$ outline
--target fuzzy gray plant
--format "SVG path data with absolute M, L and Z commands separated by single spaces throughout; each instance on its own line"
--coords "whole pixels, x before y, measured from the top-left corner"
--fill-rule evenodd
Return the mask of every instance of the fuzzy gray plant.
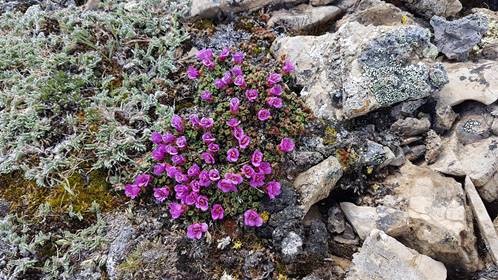
M 152 130 L 162 130 L 173 108 L 161 102 L 170 83 L 167 76 L 177 70 L 175 64 L 175 52 L 188 37 L 179 20 L 187 12 L 188 2 L 181 0 L 143 0 L 139 1 L 104 1 L 97 10 L 85 11 L 80 7 L 70 7 L 53 11 L 43 10 L 37 5 L 31 7 L 23 14 L 16 12 L 6 12 L 0 16 L 0 175 L 21 170 L 27 179 L 36 180 L 38 185 L 48 186 L 59 184 L 73 174 L 104 168 L 109 171 L 109 181 L 114 184 L 122 182 L 136 171 L 143 159 L 149 135 Z

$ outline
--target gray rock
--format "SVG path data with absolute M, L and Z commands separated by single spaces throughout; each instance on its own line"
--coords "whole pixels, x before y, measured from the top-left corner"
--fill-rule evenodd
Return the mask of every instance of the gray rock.
M 462 5 L 459 0 L 401 0 L 411 11 L 426 18 L 430 18 L 434 16 L 434 15 L 446 17 L 454 16 L 462 10 Z
M 474 276 L 473 280 L 494 280 L 498 279 L 498 266 L 494 265 L 492 265 L 480 271 Z
M 438 132 L 443 133 L 444 133 L 451 129 L 457 117 L 457 115 L 453 110 L 451 106 L 438 106 L 436 107 L 435 116 L 435 120 L 434 127 Z
M 401 103 L 393 106 L 391 110 L 391 115 L 393 118 L 400 119 L 404 117 L 413 117 L 417 113 L 419 108 L 424 104 L 425 104 L 427 100 L 423 99 L 418 99 L 420 100 L 406 101 Z
M 485 139 L 489 137 L 491 133 L 491 129 L 492 117 L 483 110 L 473 110 L 473 111 L 465 113 L 462 117 L 457 123 L 455 128 L 455 132 L 459 142 L 465 145 L 469 144 Z
M 409 232 L 409 222 L 407 213 L 399 210 L 382 206 L 377 207 L 357 206 L 352 203 L 346 202 L 341 203 L 341 208 L 356 232 L 362 240 L 365 240 L 372 230 L 376 229 L 384 231 L 391 236 L 400 236 Z
M 481 40 L 484 34 L 488 29 L 488 18 L 479 14 L 472 14 L 463 18 L 452 21 L 448 21 L 441 17 L 435 15 L 430 22 L 434 29 L 434 33 L 436 45 L 445 56 L 453 60 L 464 61 L 468 59 L 469 53 Z
M 424 133 L 429 130 L 431 125 L 430 121 L 426 118 L 418 119 L 409 117 L 407 118 L 398 120 L 392 124 L 391 129 L 393 132 L 403 137 L 407 137 L 416 136 Z
M 478 191 L 482 199 L 484 199 L 486 202 L 491 203 L 497 200 L 498 198 L 498 172 L 496 172 L 490 180 L 482 186 L 478 188 Z
M 305 2 L 301 0 L 242 0 L 237 2 L 229 0 L 192 0 L 191 3 L 190 13 L 190 17 L 203 18 L 214 18 L 220 15 L 225 14 L 227 15 L 233 13 L 245 12 L 249 12 L 257 10 L 265 7 L 272 6 L 290 6 Z
M 498 118 L 494 118 L 494 119 L 491 126 L 491 131 L 494 135 L 498 136 Z
M 406 159 L 410 161 L 414 161 L 419 159 L 423 157 L 426 151 L 426 149 L 425 145 L 417 145 L 413 146 L 407 147 L 407 151 L 406 149 L 405 154 Z
M 382 280 L 446 280 L 447 272 L 443 264 L 427 256 L 420 254 L 416 251 L 406 247 L 395 239 L 378 230 L 373 230 L 365 241 L 359 253 L 354 254 L 352 267 L 346 277 L 346 280 L 371 280 L 375 279 Z
M 446 72 L 440 64 L 432 64 L 421 58 L 434 58 L 437 54 L 437 48 L 430 43 L 430 31 L 417 26 L 364 26 L 356 22 L 347 22 L 336 32 L 318 36 L 283 37 L 276 40 L 271 48 L 277 57 L 285 55 L 296 63 L 296 81 L 303 86 L 302 95 L 306 103 L 317 116 L 331 120 L 357 117 L 379 108 L 390 106 L 399 102 L 424 98 L 439 90 L 447 81 Z M 342 96 L 339 106 L 334 96 Z
M 345 230 L 345 218 L 343 213 L 341 209 L 338 205 L 335 205 L 330 208 L 329 208 L 328 212 L 327 227 L 330 233 L 335 234 L 340 234 L 344 232 Z
M 333 155 L 321 162 L 321 163 L 298 175 L 293 184 L 294 188 L 299 196 L 300 198 L 298 204 L 305 214 L 309 210 L 312 205 L 328 196 L 330 192 L 341 177 L 343 173 L 342 168 L 338 160 Z
M 288 232 L 282 242 L 281 249 L 282 254 L 284 261 L 289 262 L 291 262 L 295 260 L 302 252 L 303 242 L 301 236 L 292 231 Z
M 434 130 L 430 130 L 427 132 L 427 136 L 425 142 L 426 151 L 425 152 L 425 161 L 429 164 L 436 162 L 442 150 L 442 142 L 440 137 Z
M 453 106 L 461 103 L 467 100 L 472 100 L 477 101 L 486 105 L 489 105 L 498 100 L 498 77 L 496 74 L 498 71 L 498 61 L 483 60 L 478 62 L 456 63 L 444 63 L 445 68 L 448 72 L 449 82 L 438 94 L 438 105 L 443 107 L 448 106 Z
M 355 21 L 365 26 L 369 25 L 382 26 L 410 25 L 414 24 L 414 20 L 413 15 L 400 9 L 391 3 L 387 3 L 381 0 L 362 0 L 357 2 L 352 13 L 346 14 L 342 19 L 337 22 L 337 26 L 339 27 L 346 23 Z
M 257 252 L 252 251 L 246 256 L 244 260 L 244 264 L 242 269 L 244 273 L 245 279 L 266 279 L 270 278 L 272 274 L 275 269 L 274 265 L 271 260 L 267 257 L 265 253 L 260 251 L 255 251 Z
M 328 252 L 328 246 L 329 234 L 326 227 L 325 223 L 320 220 L 313 220 L 310 227 L 308 236 L 306 244 L 306 251 L 308 255 L 314 258 L 321 259 L 327 256 Z
M 111 241 L 109 248 L 108 253 L 106 264 L 107 273 L 110 279 L 117 279 L 119 272 L 119 265 L 125 258 L 135 244 L 134 236 L 136 233 L 136 231 L 126 217 L 119 215 L 117 216 L 109 217 L 108 224 L 109 231 L 106 236 L 107 239 Z
M 6 216 L 9 212 L 10 207 L 10 203 L 7 201 L 3 199 L 0 199 L 0 218 L 2 218 Z
M 268 26 L 272 27 L 275 26 L 284 26 L 294 30 L 308 30 L 319 27 L 337 18 L 343 13 L 340 8 L 333 6 L 314 7 L 304 4 L 296 7 L 296 8 L 289 10 L 285 9 L 274 12 L 268 22 Z
M 336 2 L 336 0 L 311 0 L 310 3 L 313 6 L 325 6 L 330 4 L 334 2 Z
M 366 151 L 362 154 L 362 158 L 365 164 L 371 166 L 382 168 L 390 164 L 395 158 L 395 154 L 387 147 L 369 140 L 367 140 L 367 144 Z

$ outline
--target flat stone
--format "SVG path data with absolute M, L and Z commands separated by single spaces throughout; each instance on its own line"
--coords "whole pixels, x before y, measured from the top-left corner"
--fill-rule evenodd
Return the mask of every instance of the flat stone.
M 465 180 L 465 190 L 475 217 L 482 237 L 486 245 L 489 254 L 495 263 L 498 266 L 498 235 L 495 229 L 492 221 L 486 209 L 484 204 L 481 199 L 471 179 L 467 176 Z
M 362 0 L 357 2 L 354 11 L 345 15 L 342 19 L 337 22 L 337 27 L 341 26 L 347 22 L 351 22 L 355 21 L 363 25 L 370 25 L 381 26 L 379 25 L 390 26 L 411 25 L 415 23 L 413 15 L 407 12 L 402 10 L 394 5 L 381 0 Z
M 459 63 L 444 63 L 444 66 L 448 74 L 449 82 L 438 94 L 438 104 L 441 106 L 454 106 L 468 100 L 472 100 L 480 102 L 488 106 L 498 100 L 498 74 L 498 61 L 492 61 L 484 60 L 476 63 L 475 62 Z
M 459 0 L 405 0 L 401 0 L 411 11 L 426 18 L 430 18 L 436 15 L 438 16 L 449 17 L 457 15 L 462 9 L 462 5 Z
M 294 30 L 309 30 L 325 24 L 339 17 L 343 12 L 340 8 L 333 6 L 327 6 L 315 7 L 304 4 L 290 10 L 285 9 L 274 12 L 267 25 L 271 27 L 276 26 L 285 26 Z
M 297 176 L 293 184 L 294 188 L 300 197 L 299 206 L 303 211 L 305 213 L 307 213 L 311 206 L 317 202 L 327 197 L 337 182 L 342 176 L 343 173 L 342 168 L 338 160 L 333 155 L 323 161 Z
M 426 118 L 419 119 L 415 118 L 408 117 L 408 118 L 398 120 L 392 124 L 391 129 L 393 132 L 401 136 L 406 137 L 416 136 L 424 133 L 429 131 L 431 125 L 430 121 Z
M 446 280 L 447 274 L 445 266 L 441 263 L 412 249 L 406 247 L 395 239 L 378 230 L 373 230 L 366 239 L 359 253 L 354 254 L 352 265 L 345 279 L 347 280 Z

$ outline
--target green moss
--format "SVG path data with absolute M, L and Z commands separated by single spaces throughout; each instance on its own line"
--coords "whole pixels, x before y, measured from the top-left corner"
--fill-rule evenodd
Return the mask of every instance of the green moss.
M 329 126 L 325 128 L 325 134 L 323 140 L 325 145 L 332 145 L 336 143 L 337 133 L 336 129 L 334 127 L 330 126 Z

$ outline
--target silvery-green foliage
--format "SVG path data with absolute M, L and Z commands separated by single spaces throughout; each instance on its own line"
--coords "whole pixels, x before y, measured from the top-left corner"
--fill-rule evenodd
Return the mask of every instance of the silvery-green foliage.
M 118 183 L 136 170 L 143 157 L 150 131 L 164 127 L 172 111 L 170 106 L 160 103 L 158 93 L 166 91 L 165 85 L 169 84 L 168 75 L 177 70 L 175 66 L 175 51 L 188 36 L 178 20 L 187 12 L 188 4 L 185 0 L 143 0 L 139 1 L 103 1 L 99 10 L 85 11 L 80 7 L 71 7 L 53 11 L 44 11 L 38 6 L 32 6 L 24 13 L 6 12 L 0 16 L 0 173 L 9 173 L 16 170 L 22 171 L 26 178 L 33 179 L 40 185 L 51 185 L 58 184 L 73 173 L 91 169 L 106 168 L 113 183 Z

